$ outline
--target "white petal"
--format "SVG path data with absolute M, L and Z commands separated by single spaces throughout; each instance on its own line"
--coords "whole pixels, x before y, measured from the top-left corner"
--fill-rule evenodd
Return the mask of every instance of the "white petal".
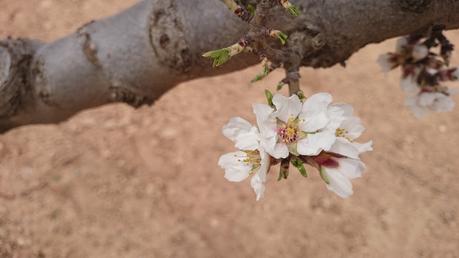
M 419 94 L 420 90 L 420 88 L 417 83 L 413 78 L 412 76 L 408 76 L 408 77 L 402 79 L 400 83 L 400 85 L 403 91 L 410 96 L 415 96 Z
M 373 143 L 372 141 L 368 141 L 368 142 L 362 144 L 360 143 L 354 142 L 352 143 L 353 145 L 358 151 L 361 154 L 365 152 L 373 151 L 373 146 L 372 148 Z
M 349 179 L 353 179 L 361 177 L 365 169 L 365 167 L 364 163 L 359 160 L 353 159 L 339 158 L 341 159 L 338 159 L 339 166 L 338 170 Z
M 438 96 L 434 93 L 428 93 L 427 92 L 419 94 L 417 102 L 418 105 L 424 107 L 428 107 L 432 105 L 437 97 Z
M 264 137 L 271 137 L 277 134 L 277 126 L 275 117 L 272 115 L 274 110 L 269 105 L 261 104 L 254 104 L 253 106 L 253 110 L 256 116 L 257 122 L 258 127 L 263 138 Z
M 351 105 L 345 104 L 334 104 L 329 106 L 327 113 L 328 113 L 329 121 L 325 129 L 331 132 L 335 132 L 347 118 L 352 116 L 353 112 L 353 109 Z
M 328 93 L 318 93 L 313 95 L 306 100 L 303 105 L 302 113 L 300 115 L 301 120 L 300 127 L 301 130 L 307 132 L 314 132 L 325 127 L 328 124 L 329 120 L 327 112 L 328 111 L 328 107 L 332 101 L 332 96 Z
M 285 158 L 289 156 L 289 152 L 287 144 L 283 143 L 277 143 L 274 148 L 269 152 L 268 153 L 272 156 L 277 159 Z
M 418 119 L 423 117 L 428 111 L 429 110 L 425 107 L 422 107 L 418 105 L 418 96 L 407 96 L 405 100 L 405 104 L 412 112 L 415 116 Z
M 412 56 L 414 60 L 414 61 L 418 61 L 425 58 L 428 54 L 429 52 L 428 47 L 422 44 L 417 44 L 413 49 Z
M 336 140 L 335 134 L 327 131 L 321 132 L 313 134 L 309 134 L 306 138 L 300 140 L 297 144 L 297 149 L 298 153 L 302 155 L 313 156 L 320 154 L 320 152 L 324 150 L 327 151 L 329 150 Z
M 223 127 L 223 134 L 228 138 L 233 141 L 235 141 L 239 134 L 249 132 L 253 126 L 247 121 L 244 119 L 240 117 L 233 117 L 235 118 L 231 118 L 229 122 Z
M 408 38 L 406 37 L 401 37 L 397 39 L 396 44 L 396 49 L 395 49 L 397 53 L 402 53 L 402 52 L 407 45 L 408 43 Z
M 265 185 L 268 169 L 269 171 L 269 165 L 270 165 L 269 161 L 270 157 L 267 153 L 261 152 L 261 165 L 259 169 L 256 174 L 252 177 L 251 182 L 251 186 L 256 194 L 256 200 L 259 201 L 264 195 L 265 189 Z
M 235 144 L 236 142 L 235 147 L 241 150 L 255 150 L 259 148 L 260 144 L 260 139 L 259 135 L 258 130 L 256 127 L 252 127 L 250 131 L 245 133 L 241 133 L 236 137 Z
M 343 198 L 347 198 L 353 194 L 352 184 L 349 178 L 348 178 L 336 169 L 329 168 L 325 168 L 324 171 L 325 174 L 329 180 L 329 184 L 327 184 L 327 188 L 331 191 L 335 193 L 339 196 Z
M 302 104 L 298 96 L 297 95 L 293 95 L 289 97 L 284 96 L 280 94 L 276 94 L 273 98 L 273 104 L 275 105 L 276 109 L 274 113 L 274 115 L 282 121 L 286 123 L 288 122 L 289 118 L 297 118 L 298 114 L 301 112 L 302 108 Z
M 432 105 L 431 109 L 436 112 L 448 112 L 453 110 L 455 106 L 455 102 L 453 101 L 451 97 L 445 95 L 440 93 L 437 93 L 437 96 Z
M 394 65 L 391 61 L 393 54 L 387 53 L 388 54 L 383 54 L 378 57 L 377 62 L 379 65 L 383 73 L 386 74 L 391 71 L 394 67 Z
M 359 158 L 359 150 L 350 142 L 346 139 L 339 136 L 333 145 L 329 150 L 329 152 L 330 152 L 341 155 L 347 157 L 357 159 Z
M 232 182 L 238 182 L 242 181 L 249 176 L 249 172 L 252 170 L 252 166 L 247 164 L 242 161 L 247 158 L 247 154 L 239 151 L 240 152 L 234 152 L 225 154 L 221 156 L 217 164 L 225 170 L 225 175 L 224 177 L 228 180 Z
M 352 140 L 354 140 L 361 136 L 361 134 L 365 131 L 365 127 L 363 125 L 361 121 L 358 117 L 349 117 L 349 118 L 343 121 L 340 127 L 341 128 L 345 129 L 347 132 L 346 136 L 350 138 Z

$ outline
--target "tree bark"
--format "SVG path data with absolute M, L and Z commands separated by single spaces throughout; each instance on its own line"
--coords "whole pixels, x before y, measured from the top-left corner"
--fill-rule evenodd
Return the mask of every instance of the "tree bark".
M 50 43 L 45 43 L 24 39 L 7 39 L 0 41 L 0 132 L 28 124 L 61 122 L 79 111 L 113 102 L 125 102 L 135 107 L 152 103 L 165 92 L 181 82 L 196 78 L 221 74 L 245 68 L 256 63 L 259 58 L 249 53 L 239 55 L 218 69 L 212 68 L 210 60 L 202 58 L 203 52 L 228 46 L 238 41 L 248 31 L 248 26 L 231 13 L 221 1 L 214 0 L 143 0 L 131 8 L 112 17 L 88 23 L 69 36 Z M 273 8 L 269 27 L 289 33 L 304 33 L 302 65 L 318 68 L 326 68 L 345 61 L 354 53 L 366 45 L 394 37 L 428 29 L 432 25 L 442 24 L 451 29 L 459 28 L 459 0 L 330 0 L 326 1 L 308 0 L 291 1 L 299 6 L 303 15 L 294 19 L 288 16 L 282 8 Z

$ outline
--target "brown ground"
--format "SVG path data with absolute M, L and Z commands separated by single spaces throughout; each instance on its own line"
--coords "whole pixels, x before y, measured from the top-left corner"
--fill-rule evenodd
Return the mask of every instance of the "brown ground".
M 415 120 L 402 105 L 402 95 L 397 85 L 398 71 L 385 78 L 379 71 L 374 59 L 393 46 L 393 41 L 366 48 L 351 59 L 347 69 L 338 67 L 324 71 L 303 70 L 303 84 L 307 94 L 319 91 L 332 91 L 336 100 L 353 104 L 369 129 L 364 138 L 375 140 L 375 151 L 365 157 L 369 170 L 364 178 L 355 182 L 355 196 L 345 201 L 328 192 L 316 174 L 306 180 L 294 173 L 288 181 L 277 183 L 273 174 L 269 181 L 266 199 L 256 203 L 248 181 L 238 184 L 227 183 L 216 163 L 219 155 L 232 149 L 231 143 L 220 135 L 220 128 L 231 116 L 241 115 L 253 121 L 250 105 L 253 101 L 263 101 L 262 89 L 274 85 L 282 76 L 278 72 L 264 82 L 250 87 L 247 82 L 260 68 L 252 68 L 236 74 L 186 83 L 172 90 L 153 106 L 135 111 L 124 105 L 114 105 L 85 112 L 58 126 L 36 126 L 18 129 L 0 137 L 0 249 L 0 257 L 254 257 L 459 257 L 459 161 L 456 148 L 459 142 L 459 112 L 431 116 L 421 121 Z M 49 41 L 73 31 L 83 22 L 110 14 L 132 4 L 135 0 L 0 0 L 0 38 L 8 35 L 32 37 Z M 459 42 L 459 34 L 451 34 L 454 42 Z

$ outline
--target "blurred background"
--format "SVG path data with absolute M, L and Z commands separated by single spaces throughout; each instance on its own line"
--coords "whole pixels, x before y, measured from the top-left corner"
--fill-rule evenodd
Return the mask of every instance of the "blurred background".
M 135 110 L 123 104 L 112 105 L 81 113 L 67 122 L 57 125 L 23 127 L 0 136 L 0 257 L 248 257 L 459 257 L 459 161 L 458 156 L 459 134 L 459 108 L 451 113 L 432 115 L 421 120 L 415 119 L 403 105 L 403 95 L 398 86 L 399 70 L 384 77 L 375 61 L 379 55 L 392 49 L 395 42 L 391 41 L 367 47 L 350 58 L 347 69 L 340 67 L 324 70 L 302 69 L 302 87 L 307 95 L 321 91 L 332 92 L 336 101 L 351 103 L 366 125 L 367 131 L 362 140 L 373 139 L 375 150 L 363 157 L 367 165 L 367 172 L 363 178 L 354 181 L 355 195 L 345 201 L 328 191 L 318 175 L 314 173 L 306 180 L 294 172 L 287 181 L 276 182 L 277 169 L 270 175 L 265 198 L 257 203 L 248 181 L 237 184 L 227 182 L 217 164 L 219 155 L 232 150 L 232 143 L 221 135 L 221 128 L 230 117 L 238 115 L 254 122 L 250 104 L 264 101 L 263 89 L 273 89 L 282 76 L 282 72 L 276 72 L 264 81 L 251 86 L 248 82 L 262 69 L 258 67 L 219 77 L 202 79 L 182 84 L 165 95 L 151 107 Z M 74 31 L 83 23 L 115 13 L 133 4 L 133 0 L 0 0 L 0 36 L 28 37 L 50 42 Z M 459 32 L 450 32 L 451 41 L 459 44 Z M 459 52 L 455 52 L 453 64 L 459 64 Z

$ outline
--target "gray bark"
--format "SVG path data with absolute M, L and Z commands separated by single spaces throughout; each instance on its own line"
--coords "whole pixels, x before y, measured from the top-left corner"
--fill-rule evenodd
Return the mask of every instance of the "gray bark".
M 0 41 L 0 132 L 23 125 L 41 123 L 55 123 L 63 121 L 79 111 L 113 102 L 125 102 L 135 107 L 151 103 L 177 84 L 195 78 L 221 74 L 245 68 L 256 63 L 258 58 L 250 54 L 239 55 L 220 68 L 212 69 L 211 61 L 201 57 L 203 52 L 231 45 L 247 32 L 248 26 L 232 14 L 223 3 L 217 0 L 143 0 L 131 8 L 112 17 L 86 24 L 75 33 L 51 43 L 46 43 L 22 39 L 7 39 Z M 343 62 L 362 47 L 394 37 L 424 30 L 435 24 L 443 24 L 449 29 L 459 28 L 459 0 L 329 0 L 325 1 L 311 0 L 293 0 L 300 8 L 303 14 L 295 19 L 285 16 L 282 8 L 274 9 L 269 26 L 290 33 L 305 33 L 303 66 L 326 68 Z M 311 30 L 316 32 L 311 37 Z

